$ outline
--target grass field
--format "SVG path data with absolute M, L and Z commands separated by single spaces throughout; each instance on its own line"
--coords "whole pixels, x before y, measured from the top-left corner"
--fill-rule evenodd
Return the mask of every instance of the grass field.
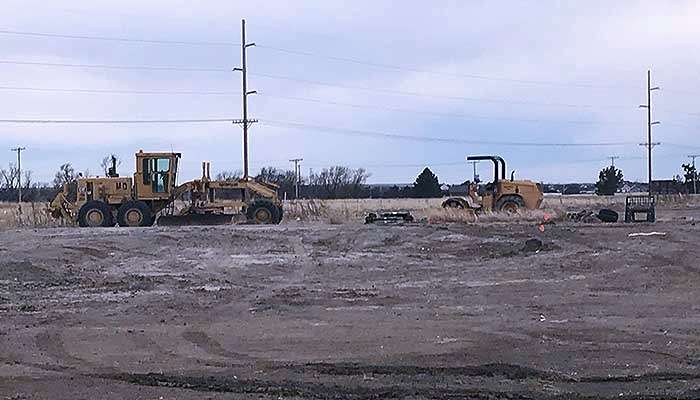
M 311 221 L 338 224 L 362 220 L 368 212 L 385 211 L 410 211 L 416 219 L 432 222 L 473 222 L 474 218 L 460 211 L 442 209 L 441 204 L 445 198 L 433 198 L 429 199 L 350 199 L 328 200 L 307 199 L 301 200 L 288 200 L 284 202 L 285 221 Z M 563 216 L 567 211 L 596 210 L 602 208 L 610 208 L 620 212 L 624 212 L 625 195 L 606 196 L 586 195 L 545 195 L 541 210 L 520 214 L 516 219 L 539 220 L 545 212 L 555 216 Z M 0 203 L 0 228 L 35 227 L 54 227 L 70 225 L 65 221 L 55 220 L 49 215 L 47 203 L 23 203 L 21 214 L 16 203 Z M 657 197 L 658 204 L 665 208 L 700 208 L 700 196 L 684 195 L 665 195 Z M 503 220 L 507 221 L 515 218 L 499 214 L 479 216 L 480 221 Z

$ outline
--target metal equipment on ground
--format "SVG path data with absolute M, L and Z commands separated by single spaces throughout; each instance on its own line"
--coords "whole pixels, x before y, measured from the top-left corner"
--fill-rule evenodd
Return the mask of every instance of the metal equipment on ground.
M 413 222 L 414 218 L 409 211 L 395 211 L 393 212 L 389 212 L 369 213 L 365 218 L 365 224 L 369 224 L 377 222 L 391 223 L 402 222 Z
M 633 195 L 626 197 L 625 214 L 625 222 L 655 222 L 655 199 L 653 196 L 645 195 Z
M 511 213 L 539 208 L 543 199 L 543 193 L 540 185 L 530 180 L 515 180 L 512 172 L 510 180 L 506 180 L 506 164 L 502 157 L 496 156 L 469 156 L 466 161 L 476 161 L 491 160 L 494 165 L 494 180 L 486 185 L 480 190 L 476 183 L 471 183 L 467 197 L 452 197 L 447 199 L 442 203 L 442 207 L 449 208 L 468 209 L 476 212 L 487 211 L 499 211 Z
M 249 179 L 240 179 L 232 181 L 210 180 L 210 163 L 202 163 L 202 178 L 176 185 L 180 153 L 166 152 L 147 152 L 139 151 L 136 155 L 136 171 L 133 177 L 118 177 L 114 160 L 107 177 L 92 177 L 78 178 L 72 187 L 68 183 L 50 204 L 51 213 L 56 218 L 64 218 L 77 222 L 80 227 L 139 226 L 151 226 L 157 221 L 159 225 L 203 225 L 231 223 L 234 216 L 244 214 L 249 223 L 266 224 L 278 224 L 283 218 L 282 204 L 278 197 L 276 185 Z

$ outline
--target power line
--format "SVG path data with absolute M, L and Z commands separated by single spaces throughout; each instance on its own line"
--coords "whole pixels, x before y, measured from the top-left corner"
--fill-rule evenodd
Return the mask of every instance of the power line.
M 519 100 L 469 97 L 460 96 L 436 95 L 418 92 L 414 92 L 370 87 L 336 84 L 325 82 L 263 73 L 252 73 L 249 75 L 278 80 L 282 80 L 298 82 L 315 85 L 341 88 L 343 89 L 367 91 L 372 92 L 409 96 L 433 98 L 440 98 L 452 100 L 471 101 L 514 104 L 524 104 L 544 106 L 556 106 L 574 108 L 629 108 L 629 106 L 617 105 L 605 105 L 601 106 L 597 105 L 559 103 L 538 102 Z
M 279 47 L 264 45 L 258 45 L 259 48 L 268 50 L 297 55 L 321 58 L 336 61 L 386 69 L 413 72 L 442 76 L 447 76 L 451 77 L 503 82 L 523 84 L 552 86 L 563 87 L 571 87 L 605 89 L 610 89 L 629 88 L 629 85 L 610 85 L 606 86 L 602 85 L 565 83 L 552 81 L 534 80 L 516 79 L 473 74 L 453 73 L 432 71 L 423 69 L 396 65 L 372 62 L 346 57 L 334 56 L 305 51 L 289 49 Z
M 55 92 L 64 93 L 76 93 L 99 94 L 132 94 L 155 95 L 212 95 L 217 96 L 236 95 L 240 95 L 240 92 L 228 91 L 201 91 L 179 90 L 129 90 L 107 89 L 90 89 L 68 88 L 45 88 L 31 87 L 9 86 L 0 86 L 0 90 L 15 91 Z
M 561 87 L 570 87 L 600 89 L 609 89 L 632 88 L 632 85 L 600 85 L 588 83 L 575 83 L 546 80 L 534 80 L 497 77 L 480 74 L 455 73 L 434 71 L 401 65 L 373 62 L 349 57 L 337 56 L 302 50 L 292 49 L 268 45 L 257 45 L 262 49 L 302 56 L 313 57 L 378 68 L 422 73 L 441 76 L 522 84 Z M 107 41 L 127 43 L 146 44 L 225 47 L 234 46 L 240 46 L 240 43 L 223 41 L 193 41 L 149 39 L 79 34 L 63 34 L 40 32 L 21 31 L 4 29 L 0 30 L 0 34 L 18 36 L 52 38 L 79 40 Z M 700 92 L 695 92 L 683 90 L 666 90 L 670 92 L 688 95 L 698 95 Z
M 175 45 L 198 46 L 231 46 L 240 45 L 240 43 L 226 42 L 192 41 L 155 40 L 151 39 L 139 39 L 120 37 L 97 36 L 89 35 L 59 34 L 21 31 L 7 30 L 0 30 L 0 34 L 20 36 L 57 38 L 66 39 L 93 40 L 98 41 L 108 41 L 130 43 L 153 44 Z
M 251 75 L 271 79 L 299 82 L 309 84 L 347 89 L 399 95 L 432 98 L 441 98 L 450 100 L 471 101 L 493 103 L 518 104 L 546 106 L 556 106 L 572 108 L 628 108 L 628 106 L 618 105 L 594 105 L 538 102 L 518 100 L 439 95 L 416 92 L 338 84 L 263 73 L 248 73 Z M 173 71 L 188 72 L 201 72 L 220 73 L 231 72 L 225 68 L 162 66 L 109 65 L 105 64 L 87 64 L 65 63 L 34 62 L 10 60 L 0 60 L 0 64 L 23 65 L 50 67 L 79 68 L 96 69 L 121 70 Z
M 330 132 L 347 135 L 371 137 L 378 137 L 402 140 L 407 140 L 425 142 L 454 143 L 485 145 L 514 146 L 537 147 L 597 147 L 634 145 L 637 143 L 631 142 L 586 143 L 548 143 L 526 142 L 511 142 L 485 141 L 450 138 L 430 137 L 398 134 L 392 133 L 339 128 L 314 125 L 296 122 L 280 121 L 271 120 L 267 119 L 261 124 L 271 126 L 286 127 L 298 129 L 307 129 L 330 133 Z
M 133 120 L 77 120 L 61 119 L 57 120 L 53 119 L 0 119 L 0 123 L 21 124 L 166 124 L 189 123 L 203 123 L 226 122 L 237 124 L 241 124 L 243 121 L 239 119 L 231 118 L 203 118 L 201 119 L 167 119 Z M 257 120 L 248 120 L 248 122 L 257 122 Z
M 571 87 L 605 89 L 612 89 L 630 87 L 619 85 L 597 85 L 586 83 L 569 83 L 541 80 L 532 80 L 497 77 L 475 74 L 471 74 L 440 72 L 392 64 L 377 63 L 353 58 L 328 55 L 313 52 L 266 45 L 257 45 L 262 49 L 296 55 L 320 58 L 329 60 L 385 69 L 407 71 L 441 76 L 513 83 L 562 87 Z M 240 43 L 229 42 L 161 40 L 103 36 L 79 34 L 63 34 L 8 30 L 0 30 L 0 34 L 20 36 L 68 39 L 104 41 L 129 43 L 175 45 L 200 46 L 239 46 Z
M 100 69 L 123 70 L 142 70 L 165 71 L 203 72 L 215 72 L 219 73 L 230 72 L 230 69 L 222 68 L 211 68 L 189 67 L 165 66 L 138 66 L 116 65 L 94 64 L 57 63 L 20 61 L 12 60 L 0 60 L 0 64 L 23 65 L 74 68 Z
M 263 96 L 277 99 L 324 104 L 360 109 L 377 110 L 381 110 L 406 113 L 431 115 L 445 117 L 471 119 L 499 120 L 538 123 L 548 122 L 557 123 L 592 125 L 607 125 L 611 124 L 620 125 L 637 125 L 633 122 L 604 121 L 566 120 L 533 119 L 529 118 L 516 118 L 476 115 L 472 114 L 439 112 L 411 109 L 382 106 L 380 105 L 366 105 L 318 99 L 290 96 L 276 95 L 267 95 L 263 93 Z

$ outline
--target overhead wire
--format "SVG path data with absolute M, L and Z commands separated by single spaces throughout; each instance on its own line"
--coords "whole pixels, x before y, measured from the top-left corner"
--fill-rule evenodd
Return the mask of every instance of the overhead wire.
M 588 83 L 574 83 L 539 80 L 516 79 L 512 78 L 496 77 L 478 74 L 454 73 L 433 71 L 399 65 L 374 62 L 341 56 L 336 56 L 307 51 L 286 48 L 264 44 L 255 44 L 260 49 L 302 56 L 321 58 L 329 60 L 385 69 L 405 71 L 460 78 L 506 82 L 511 83 L 565 87 L 593 88 L 602 89 L 614 89 L 626 86 L 614 85 L 599 85 Z M 40 32 L 22 31 L 3 29 L 0 34 L 20 36 L 86 40 L 107 41 L 131 43 L 202 46 L 240 46 L 240 43 L 230 42 L 195 41 L 167 40 L 133 38 L 78 34 L 64 34 Z
M 573 108 L 631 108 L 623 105 L 605 105 L 577 104 L 546 102 L 537 102 L 522 100 L 473 97 L 442 95 L 368 87 L 338 84 L 326 82 L 265 73 L 248 72 L 248 75 L 272 79 L 298 82 L 323 86 L 334 87 L 351 90 L 356 90 L 416 97 L 439 98 L 454 100 L 494 103 L 519 104 L 525 104 L 543 106 L 555 106 Z M 94 69 L 125 70 L 172 71 L 191 72 L 209 72 L 220 73 L 231 72 L 231 69 L 211 67 L 193 67 L 126 65 L 92 64 L 43 62 L 8 60 L 0 60 L 0 64 L 25 65 L 49 67 L 81 68 Z
M 306 129 L 329 133 L 329 132 L 354 136 L 376 137 L 425 142 L 456 143 L 482 145 L 517 146 L 536 147 L 597 147 L 618 146 L 637 145 L 637 142 L 609 142 L 587 143 L 525 142 L 503 141 L 491 141 L 464 139 L 457 138 L 435 137 L 408 135 L 385 132 L 351 129 L 323 126 L 290 121 L 285 121 L 267 119 L 261 122 L 261 124 L 270 126 L 285 127 L 300 129 Z
M 23 65 L 74 68 L 101 69 L 124 70 L 143 70 L 166 71 L 202 72 L 215 72 L 222 73 L 231 71 L 231 69 L 221 68 L 186 67 L 170 66 L 166 66 L 118 65 L 96 64 L 68 63 L 42 62 L 9 60 L 0 60 L 0 64 Z
M 447 112 L 441 112 L 411 109 L 384 106 L 380 105 L 371 105 L 350 103 L 319 99 L 293 96 L 273 95 L 268 95 L 263 91 L 260 96 L 276 99 L 323 104 L 360 109 L 375 110 L 380 110 L 405 113 L 430 115 L 442 117 L 470 119 L 500 120 L 521 122 L 542 123 L 558 123 L 571 124 L 594 125 L 636 125 L 636 122 L 608 121 L 564 120 L 560 120 L 533 118 L 517 118 L 490 116 L 471 114 Z
M 0 90 L 15 91 L 55 92 L 62 93 L 75 93 L 98 94 L 132 94 L 155 95 L 213 95 L 218 96 L 235 95 L 239 96 L 242 93 L 233 91 L 210 91 L 188 90 L 132 90 L 110 89 L 92 89 L 70 88 L 44 88 L 34 87 L 12 86 L 0 86 Z
M 203 123 L 234 122 L 239 120 L 235 118 L 199 118 L 195 119 L 155 119 L 133 120 L 84 120 L 62 119 L 0 119 L 0 123 L 19 124 L 166 124 L 189 123 Z
M 0 30 L 0 34 L 7 35 L 25 36 L 32 37 L 39 37 L 86 40 L 106 41 L 130 43 L 155 44 L 174 45 L 201 46 L 240 46 L 240 43 L 230 42 L 193 41 L 167 40 L 142 39 L 134 38 L 87 35 L 77 34 L 62 34 L 35 32 L 8 30 Z

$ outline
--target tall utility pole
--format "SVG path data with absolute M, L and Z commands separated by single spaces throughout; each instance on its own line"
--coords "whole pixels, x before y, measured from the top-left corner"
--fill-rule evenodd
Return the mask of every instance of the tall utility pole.
M 11 151 L 17 152 L 17 168 L 18 190 L 18 204 L 20 204 L 22 200 L 22 196 L 21 173 L 21 152 L 25 150 L 27 148 L 18 146 L 19 147 L 11 149 Z M 21 210 L 20 208 L 20 212 L 21 214 Z
M 298 158 L 294 159 L 290 159 L 289 161 L 294 163 L 295 183 L 295 199 L 299 199 L 299 188 L 301 171 L 299 163 L 304 160 L 302 159 L 304 158 Z
M 688 157 L 692 159 L 693 175 L 693 194 L 697 194 L 697 171 L 695 168 L 695 159 L 696 157 L 700 157 L 700 155 L 688 155 Z
M 647 146 L 648 154 L 648 192 L 651 197 L 652 193 L 652 148 L 660 143 L 656 143 L 652 142 L 652 126 L 661 123 L 658 121 L 652 121 L 652 106 L 651 95 L 652 91 L 661 89 L 658 87 L 651 87 L 651 75 L 650 70 L 648 70 L 647 77 L 647 104 L 638 106 L 641 108 L 647 108 L 647 142 L 639 145 Z
M 615 159 L 619 159 L 621 157 L 617 156 L 611 156 L 607 158 L 610 158 L 611 162 L 611 166 L 615 167 Z
M 246 34 L 245 21 L 243 18 L 241 26 L 242 28 L 241 41 L 241 47 L 242 61 L 240 69 L 237 67 L 232 70 L 242 72 L 242 100 L 243 116 L 242 120 L 243 130 L 243 153 L 244 173 L 243 178 L 247 180 L 249 178 L 248 157 L 248 129 L 249 123 L 256 122 L 255 120 L 248 120 L 247 111 L 247 96 L 258 92 L 254 91 L 247 91 L 247 71 L 246 52 L 248 47 L 255 46 L 255 43 L 246 43 Z

